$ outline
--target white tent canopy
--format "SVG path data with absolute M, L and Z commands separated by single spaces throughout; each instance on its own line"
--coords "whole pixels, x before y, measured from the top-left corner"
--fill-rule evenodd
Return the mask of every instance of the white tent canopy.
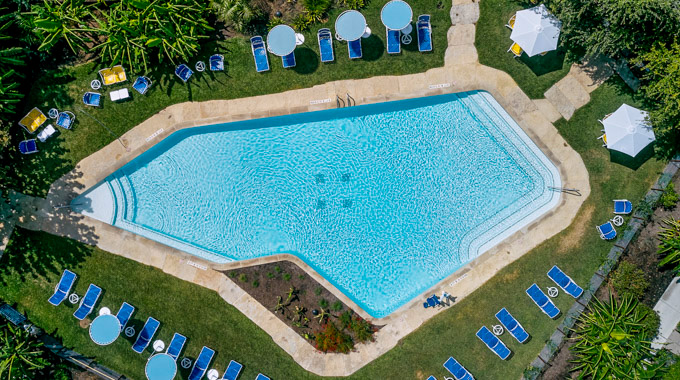
M 655 140 L 655 136 L 652 128 L 646 121 L 647 112 L 637 109 L 624 103 L 619 109 L 603 120 L 607 144 L 607 149 L 613 149 L 634 157 L 649 144 Z
M 548 12 L 547 8 L 542 4 L 536 7 L 524 10 L 518 11 L 515 16 L 515 21 L 510 38 L 522 48 L 526 52 L 529 57 L 556 49 L 560 33 L 561 22 Z

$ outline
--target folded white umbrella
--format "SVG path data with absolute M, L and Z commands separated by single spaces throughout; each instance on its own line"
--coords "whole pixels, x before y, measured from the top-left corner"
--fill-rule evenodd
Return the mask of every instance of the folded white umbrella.
M 608 149 L 613 149 L 634 157 L 649 144 L 655 140 L 655 136 L 652 128 L 645 120 L 647 113 L 624 103 L 620 108 L 603 121 Z
M 560 33 L 561 22 L 548 12 L 547 8 L 542 4 L 539 6 L 524 10 L 518 11 L 515 16 L 515 21 L 510 38 L 522 48 L 529 57 L 556 49 Z

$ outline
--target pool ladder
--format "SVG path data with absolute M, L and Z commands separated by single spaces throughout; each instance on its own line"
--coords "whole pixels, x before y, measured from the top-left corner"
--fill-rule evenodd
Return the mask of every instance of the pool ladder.
M 349 93 L 346 93 L 346 102 L 344 99 L 340 97 L 336 94 L 336 104 L 337 108 L 346 107 L 348 107 L 356 105 L 356 102 L 353 97 L 350 96 Z
M 568 194 L 578 196 L 582 196 L 579 190 L 577 189 L 559 187 L 555 187 L 549 186 L 548 189 L 552 191 L 558 192 L 562 192 Z

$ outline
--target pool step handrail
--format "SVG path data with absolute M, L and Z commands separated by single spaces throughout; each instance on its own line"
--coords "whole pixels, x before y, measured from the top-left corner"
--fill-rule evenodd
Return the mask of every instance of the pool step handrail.
M 578 189 L 577 189 L 558 187 L 549 186 L 548 189 L 552 191 L 558 192 L 562 192 L 568 194 L 578 196 L 582 196 L 582 195 Z
M 336 94 L 336 104 L 337 108 L 345 107 L 345 103 L 343 99 L 341 98 Z
M 357 104 L 353 97 L 351 97 L 349 93 L 346 93 L 347 102 L 347 106 L 349 107 Z

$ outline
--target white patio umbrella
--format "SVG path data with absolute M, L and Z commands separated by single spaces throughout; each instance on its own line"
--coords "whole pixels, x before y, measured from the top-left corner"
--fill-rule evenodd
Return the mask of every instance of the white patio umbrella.
M 510 38 L 522 48 L 526 52 L 529 57 L 556 49 L 560 32 L 561 22 L 548 12 L 547 8 L 542 4 L 536 7 L 524 10 L 518 11 L 515 16 L 515 21 Z
M 603 120 L 604 127 L 606 136 L 607 148 L 619 151 L 628 155 L 634 157 L 649 144 L 655 140 L 655 136 L 652 128 L 645 120 L 647 113 L 624 103 L 619 109 Z

